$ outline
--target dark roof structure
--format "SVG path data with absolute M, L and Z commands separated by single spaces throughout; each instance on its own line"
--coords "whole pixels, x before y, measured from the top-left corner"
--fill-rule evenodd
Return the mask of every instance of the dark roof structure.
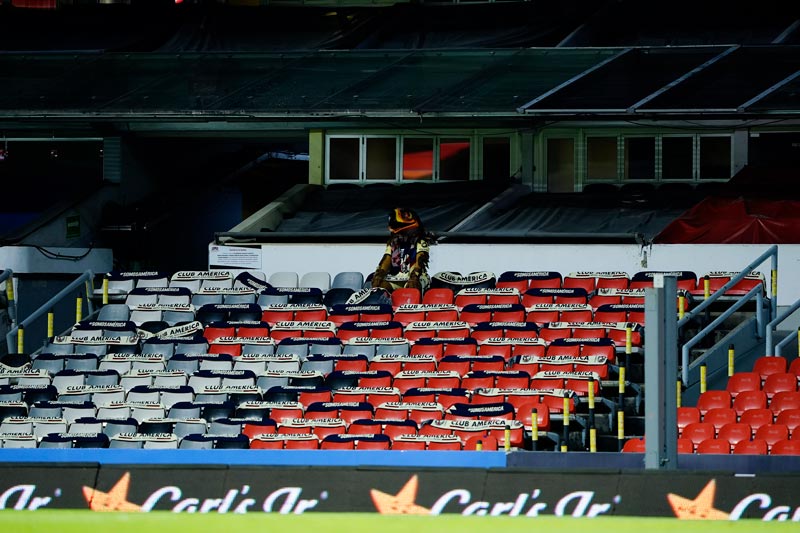
M 130 119 L 154 121 L 176 117 L 197 121 L 217 118 L 303 120 L 370 118 L 467 117 L 473 120 L 518 119 L 533 115 L 612 116 L 627 117 L 686 114 L 742 118 L 764 113 L 790 116 L 800 111 L 800 99 L 794 94 L 800 73 L 800 46 L 769 45 L 672 48 L 563 48 L 382 51 L 370 50 L 250 53 L 130 54 L 116 53 L 0 54 L 0 119 Z
M 774 0 L 759 2 L 709 0 L 701 3 L 683 0 L 668 3 L 576 0 L 555 3 L 542 0 L 481 3 L 323 1 L 311 6 L 289 0 L 251 9 L 206 2 L 129 1 L 125 5 L 66 5 L 51 11 L 0 6 L 0 126 L 6 132 L 44 122 L 48 128 L 70 125 L 95 132 L 99 123 L 121 122 L 116 129 L 128 130 L 130 122 L 157 129 L 160 122 L 209 123 L 211 132 L 248 130 L 253 122 L 284 121 L 324 127 L 334 123 L 368 121 L 373 127 L 409 126 L 424 117 L 442 126 L 479 122 L 482 127 L 530 124 L 533 116 L 545 121 L 567 117 L 630 120 L 695 115 L 748 120 L 756 116 L 794 116 L 800 108 L 797 92 L 800 73 L 800 6 Z

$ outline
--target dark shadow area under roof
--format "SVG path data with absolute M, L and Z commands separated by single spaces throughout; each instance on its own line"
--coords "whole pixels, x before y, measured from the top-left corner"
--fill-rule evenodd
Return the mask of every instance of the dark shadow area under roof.
M 794 2 L 786 2 L 782 0 L 767 0 L 756 2 L 745 0 L 674 0 L 667 2 L 632 0 L 618 0 L 607 2 L 567 39 L 561 44 L 565 46 L 671 46 L 733 44 L 796 44 L 800 34 L 795 22 L 800 16 L 800 5 Z
M 14 9 L 0 5 L 0 50 L 18 51 L 93 50 L 128 52 L 246 52 L 333 49 L 397 49 L 555 46 L 591 16 L 596 8 L 596 3 L 588 0 L 573 0 L 555 3 L 544 0 L 474 4 L 443 4 L 401 3 L 377 6 L 273 5 L 254 7 L 212 5 L 173 5 L 169 2 L 147 0 L 133 5 L 62 6 L 57 10 Z
M 0 2 L 0 50 L 21 51 L 88 50 L 131 52 L 246 52 L 312 49 L 392 49 L 475 48 L 653 46 L 798 43 L 800 32 L 794 23 L 800 16 L 800 5 L 780 0 L 753 2 L 742 0 L 674 0 L 670 2 L 631 0 L 539 0 L 477 3 L 439 2 L 403 2 L 356 6 L 332 0 L 311 5 L 269 2 L 262 6 L 228 6 L 213 2 L 176 2 L 169 0 L 142 0 L 124 4 L 92 5 L 85 2 L 60 2 L 58 10 L 12 8 L 9 2 Z
M 508 187 L 508 183 L 496 182 L 470 181 L 446 183 L 419 183 L 399 185 L 389 184 L 371 184 L 364 186 L 352 184 L 341 184 L 315 188 L 296 212 L 286 216 L 275 232 L 310 233 L 342 232 L 387 235 L 388 212 L 395 207 L 405 207 L 413 209 L 418 213 L 428 231 L 447 232 L 471 213 L 494 198 Z
M 320 239 L 332 242 L 379 240 L 387 235 L 386 223 L 389 209 L 399 206 L 411 207 L 418 212 L 427 230 L 432 231 L 442 242 L 595 243 L 647 243 L 671 222 L 706 196 L 715 187 L 696 187 L 688 183 L 668 183 L 657 187 L 650 183 L 627 184 L 622 186 L 595 184 L 580 193 L 531 193 L 528 188 L 514 183 L 455 182 L 446 184 L 410 184 L 402 185 L 376 184 L 363 187 L 356 185 L 338 185 L 316 188 L 295 212 L 287 215 L 276 231 L 261 233 L 265 241 L 290 237 L 302 241 Z M 257 235 L 248 234 L 248 238 L 259 240 Z
M 505 240 L 520 239 L 548 242 L 592 241 L 597 242 L 612 241 L 647 242 L 664 228 L 676 217 L 692 206 L 704 196 L 704 191 L 696 190 L 689 184 L 672 183 L 657 187 L 649 183 L 632 183 L 618 187 L 612 184 L 589 186 L 582 193 L 532 193 L 519 197 L 514 204 L 491 206 L 459 228 L 459 233 L 472 236 L 482 233 L 490 240 L 494 238 Z
M 76 114 L 91 118 L 138 116 L 154 122 L 178 115 L 206 121 L 207 117 L 258 120 L 267 118 L 312 120 L 374 117 L 387 120 L 379 126 L 397 128 L 397 121 L 418 122 L 421 114 L 488 120 L 521 120 L 520 109 L 530 114 L 614 114 L 632 117 L 631 108 L 640 114 L 692 111 L 744 116 L 738 111 L 765 110 L 764 103 L 772 96 L 786 114 L 800 109 L 795 92 L 800 64 L 800 46 L 719 47 L 642 49 L 594 48 L 485 49 L 388 51 L 366 50 L 244 54 L 0 54 L 0 116 L 28 118 L 46 116 L 50 121 Z

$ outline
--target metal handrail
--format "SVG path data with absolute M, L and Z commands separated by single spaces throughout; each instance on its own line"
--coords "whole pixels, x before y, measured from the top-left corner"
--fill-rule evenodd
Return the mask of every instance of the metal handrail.
M 800 300 L 798 300 L 767 324 L 766 329 L 766 355 L 781 356 L 781 348 L 798 337 L 797 329 L 792 333 L 776 344 L 774 344 L 774 332 L 778 325 L 800 308 Z
M 87 270 L 76 279 L 55 295 L 9 331 L 6 335 L 6 340 L 9 353 L 16 352 L 14 341 L 20 328 L 24 329 L 40 317 L 44 315 L 58 303 L 66 297 L 74 294 L 75 290 L 82 285 L 93 281 L 95 275 L 91 270 Z M 86 300 L 90 316 L 94 313 L 94 307 L 91 298 L 86 297 Z
M 763 320 L 763 292 L 761 287 L 757 286 L 752 288 L 748 293 L 739 299 L 719 316 L 684 344 L 682 348 L 682 357 L 681 361 L 682 367 L 682 373 L 681 378 L 684 385 L 688 387 L 689 373 L 689 364 L 690 350 L 718 326 L 754 297 L 756 298 L 756 316 L 757 332 L 761 335 Z M 701 363 L 706 356 L 704 355 L 697 359 L 695 363 Z
M 700 304 L 685 315 L 678 323 L 678 328 L 680 328 L 698 316 L 715 301 L 724 295 L 727 290 L 731 288 L 740 281 L 768 258 L 771 258 L 771 268 L 772 278 L 770 286 L 771 308 L 771 317 L 777 315 L 777 305 L 776 290 L 777 282 L 776 278 L 777 274 L 778 246 L 772 245 L 755 260 L 741 270 L 738 274 L 734 276 L 717 291 L 712 294 Z
M 14 272 L 10 269 L 6 269 L 0 273 L 0 283 L 7 281 L 9 283 L 13 283 L 12 276 Z M 16 308 L 13 300 L 8 300 L 8 314 L 12 324 L 16 321 Z

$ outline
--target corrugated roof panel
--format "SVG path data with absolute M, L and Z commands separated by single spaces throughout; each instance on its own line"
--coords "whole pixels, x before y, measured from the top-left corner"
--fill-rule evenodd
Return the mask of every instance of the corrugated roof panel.
M 443 95 L 423 106 L 423 111 L 454 112 L 474 111 L 479 112 L 496 112 L 511 111 L 602 61 L 618 53 L 617 49 L 526 49 L 512 53 L 497 53 L 494 61 L 484 69 L 468 79 L 460 86 L 458 91 Z
M 185 111 L 209 111 L 220 108 L 228 109 L 229 103 L 257 80 L 269 79 L 303 54 L 233 54 L 185 54 L 170 56 L 158 56 L 151 62 L 141 57 L 134 57 L 128 76 L 136 86 L 129 92 L 123 92 L 114 100 L 103 106 L 103 111 L 119 110 L 180 112 Z M 160 72 L 160 77 L 148 83 L 151 72 Z M 121 72 L 119 78 L 126 79 L 125 75 Z
M 528 108 L 532 112 L 544 110 L 624 110 L 718 54 L 725 49 L 716 47 L 688 47 L 684 48 L 634 49 L 539 101 Z
M 339 94 L 333 96 L 315 107 L 335 110 L 350 108 L 372 110 L 393 109 L 410 110 L 419 108 L 432 98 L 445 94 L 449 94 L 452 89 L 478 73 L 495 61 L 495 55 L 487 51 L 418 51 L 392 64 L 387 62 L 386 67 L 377 75 L 362 83 L 356 84 Z
M 30 56 L 0 55 L 0 72 L 10 72 L 10 75 L 1 77 L 0 109 L 70 112 L 115 112 L 167 110 L 174 111 L 207 109 L 209 105 L 280 68 L 293 58 L 278 54 L 253 56 L 249 57 L 225 54 L 78 54 L 55 56 Z
M 320 52 L 309 54 L 286 65 L 277 76 L 253 83 L 235 97 L 220 103 L 220 108 L 231 109 L 240 109 L 264 112 L 323 111 L 331 107 L 327 102 L 341 94 L 351 90 L 353 86 L 372 78 L 392 64 L 408 56 L 409 51 L 374 52 L 346 51 L 338 52 Z M 345 110 L 356 109 L 358 102 L 347 102 L 351 105 L 342 105 L 336 110 Z
M 740 48 L 696 75 L 649 102 L 642 110 L 680 110 L 735 109 L 773 85 L 800 69 L 800 47 L 792 46 L 769 46 L 757 47 L 753 46 Z
M 50 105 L 52 99 L 58 95 L 58 91 L 54 91 L 54 87 L 58 87 L 70 80 L 76 78 L 73 73 L 85 71 L 88 65 L 98 60 L 100 54 L 0 54 L 0 109 L 23 109 L 40 108 L 45 105 Z
M 789 82 L 777 89 L 773 92 L 754 103 L 745 110 L 749 111 L 759 112 L 776 111 L 800 111 L 800 78 L 796 77 Z

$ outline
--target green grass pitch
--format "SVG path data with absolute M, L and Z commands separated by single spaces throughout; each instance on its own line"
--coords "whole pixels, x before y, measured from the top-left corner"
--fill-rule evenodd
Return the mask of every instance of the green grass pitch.
M 0 511 L 0 530 L 17 533 L 51 532 L 64 533 L 138 533 L 155 531 L 173 533 L 241 533 L 281 531 L 333 533 L 439 533 L 452 531 L 467 532 L 489 529 L 498 533 L 530 532 L 544 527 L 567 532 L 588 530 L 594 533 L 653 533 L 681 531 L 681 533 L 752 532 L 796 532 L 799 526 L 793 522 L 764 522 L 755 520 L 731 521 L 679 521 L 671 518 L 608 517 L 586 518 L 551 517 L 489 517 L 452 515 L 430 516 L 397 516 L 349 513 L 320 513 L 300 515 L 286 515 L 259 513 L 243 515 L 199 514 L 180 514 L 165 512 L 139 513 L 97 513 L 79 510 L 41 510 L 37 511 Z

